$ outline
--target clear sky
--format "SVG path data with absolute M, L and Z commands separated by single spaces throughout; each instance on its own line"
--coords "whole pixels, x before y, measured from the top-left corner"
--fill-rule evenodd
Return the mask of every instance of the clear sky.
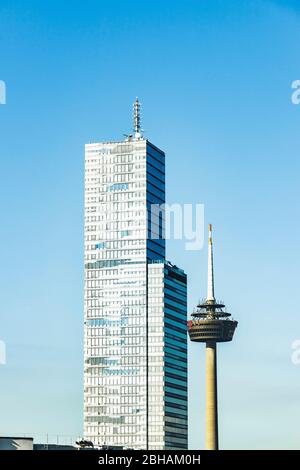
M 83 151 L 85 142 L 123 139 L 123 134 L 131 130 L 132 103 L 138 95 L 143 105 L 143 126 L 146 136 L 167 153 L 167 202 L 205 203 L 205 221 L 214 223 L 216 292 L 239 322 L 233 343 L 219 346 L 219 390 L 220 444 L 222 448 L 300 448 L 300 367 L 291 363 L 291 342 L 300 337 L 298 294 L 299 284 L 299 147 L 300 107 L 291 103 L 291 82 L 299 78 L 300 10 L 299 1 L 207 0 L 86 1 L 81 2 L 2 0 L 0 7 L 0 78 L 7 84 L 7 105 L 0 105 L 1 208 L 0 255 L 1 269 L 0 338 L 7 343 L 7 365 L 0 367 L 0 434 L 32 434 L 45 441 L 45 434 L 75 436 L 82 434 L 83 234 Z M 204 346 L 190 345 L 189 377 L 190 385 L 190 448 L 204 448 Z M 206 292 L 206 248 L 199 252 L 185 252 L 183 242 L 169 242 L 168 258 L 186 270 L 189 278 L 189 312 Z

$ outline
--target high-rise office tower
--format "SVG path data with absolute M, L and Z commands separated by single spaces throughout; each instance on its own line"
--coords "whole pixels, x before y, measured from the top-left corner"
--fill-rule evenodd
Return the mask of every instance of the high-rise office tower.
M 206 421 L 205 444 L 207 450 L 218 450 L 219 446 L 218 431 L 218 416 L 217 393 L 217 342 L 228 342 L 232 340 L 238 322 L 229 318 L 232 315 L 225 310 L 225 305 L 221 302 L 216 301 L 214 287 L 213 254 L 212 231 L 212 226 L 209 225 L 208 275 L 208 281 L 207 296 L 206 300 L 199 304 L 196 310 L 192 315 L 193 319 L 188 321 L 188 330 L 191 341 L 206 343 Z
M 160 208 L 165 202 L 165 154 L 141 135 L 140 122 L 140 105 L 137 99 L 134 105 L 134 133 L 123 141 L 87 144 L 85 150 L 85 279 L 84 350 L 84 437 L 97 445 L 118 446 L 136 449 L 187 449 L 187 349 L 186 326 L 186 276 L 183 271 L 165 260 L 165 241 L 163 237 L 164 210 L 155 211 L 156 217 L 151 217 L 153 207 Z

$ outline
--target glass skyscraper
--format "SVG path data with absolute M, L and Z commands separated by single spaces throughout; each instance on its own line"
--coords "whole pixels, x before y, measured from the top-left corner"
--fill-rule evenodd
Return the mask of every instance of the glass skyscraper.
M 153 207 L 161 208 L 165 201 L 165 153 L 140 135 L 139 104 L 136 100 L 134 134 L 122 142 L 114 142 L 87 144 L 85 150 L 85 292 L 84 387 L 84 437 L 97 445 L 118 446 L 134 449 L 187 449 L 187 390 L 186 277 L 184 272 L 165 260 L 165 243 L 163 231 L 164 210 L 159 211 L 158 217 L 151 217 Z

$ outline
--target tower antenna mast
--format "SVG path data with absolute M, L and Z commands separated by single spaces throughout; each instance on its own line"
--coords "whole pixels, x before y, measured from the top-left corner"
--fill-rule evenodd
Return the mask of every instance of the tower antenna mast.
M 138 99 L 138 97 L 137 96 L 133 106 L 134 112 L 134 134 L 135 138 L 140 138 L 141 136 L 141 115 L 140 117 L 141 111 L 141 105 Z

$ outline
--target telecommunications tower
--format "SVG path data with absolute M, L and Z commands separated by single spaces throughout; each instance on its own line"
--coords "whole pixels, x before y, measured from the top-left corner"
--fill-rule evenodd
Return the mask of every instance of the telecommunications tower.
M 209 224 L 208 270 L 208 287 L 206 300 L 198 305 L 196 310 L 192 315 L 192 320 L 188 321 L 188 330 L 191 341 L 206 343 L 206 428 L 205 441 L 207 450 L 218 450 L 219 446 L 218 439 L 218 418 L 217 395 L 217 343 L 231 341 L 238 322 L 228 318 L 232 315 L 226 311 L 224 304 L 216 301 L 214 291 L 213 249 L 212 238 L 212 226 Z

